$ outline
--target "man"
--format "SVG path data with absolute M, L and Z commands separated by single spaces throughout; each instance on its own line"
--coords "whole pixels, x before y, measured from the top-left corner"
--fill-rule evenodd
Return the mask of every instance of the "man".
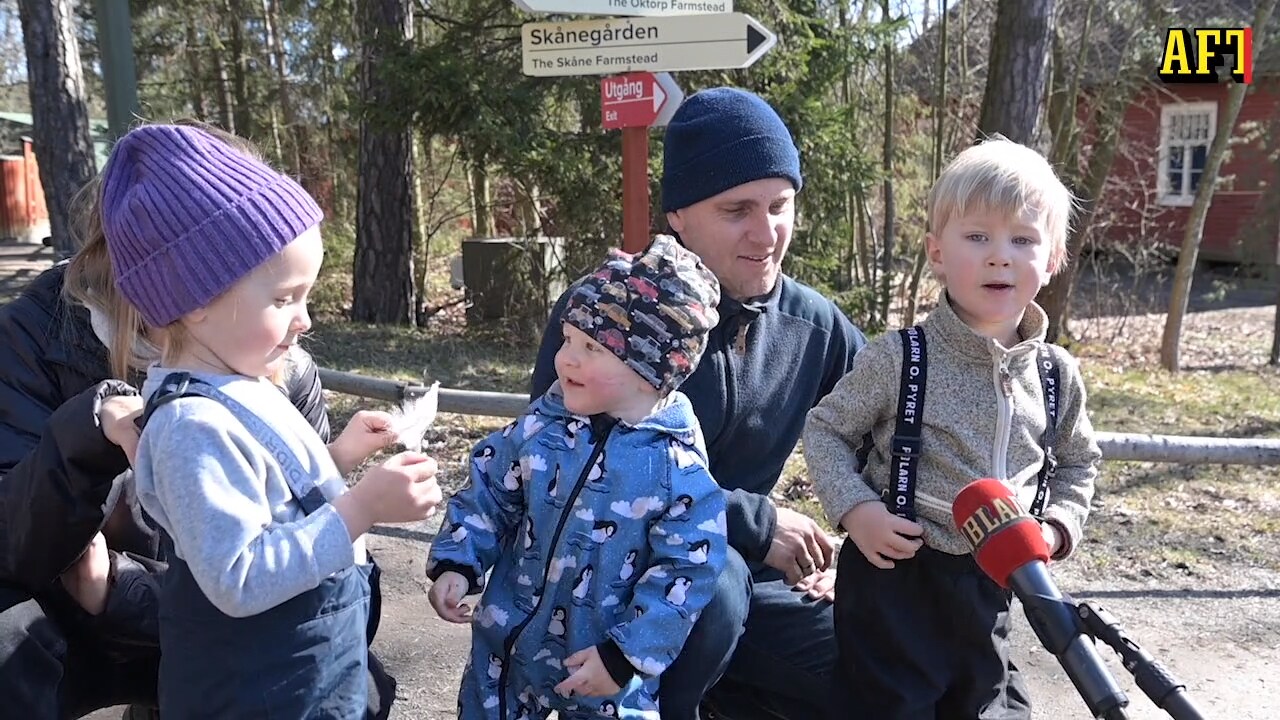
M 830 300 L 780 272 L 795 224 L 795 196 L 802 186 L 798 149 L 783 121 L 763 99 L 739 89 L 716 87 L 687 98 L 668 126 L 664 147 L 663 208 L 672 231 L 717 275 L 722 287 L 719 324 L 712 330 L 702 362 L 681 388 L 690 398 L 705 434 L 713 476 L 726 492 L 730 553 L 714 599 L 698 620 L 681 654 L 661 678 L 660 703 L 664 720 L 696 720 L 700 699 L 724 675 L 708 699 L 721 716 L 738 720 L 779 717 L 804 720 L 823 717 L 834 706 L 832 673 L 836 658 L 831 593 L 834 581 L 833 544 L 814 519 L 774 504 L 769 496 L 803 428 L 806 414 L 843 376 L 866 339 Z M 532 393 L 540 396 L 555 380 L 553 358 L 561 342 L 561 315 L 572 288 L 555 304 L 533 374 Z

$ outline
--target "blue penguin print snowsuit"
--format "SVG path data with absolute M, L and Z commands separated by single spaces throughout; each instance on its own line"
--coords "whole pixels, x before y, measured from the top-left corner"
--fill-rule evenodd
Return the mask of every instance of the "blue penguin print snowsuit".
M 723 494 L 709 474 L 704 444 L 689 399 L 677 391 L 654 414 L 634 426 L 571 415 L 564 405 L 558 384 L 531 405 L 529 412 L 478 444 L 471 460 L 470 483 L 448 501 L 445 524 L 430 551 L 427 574 L 434 579 L 447 570 L 463 573 L 483 595 L 474 612 L 471 654 L 459 693 L 460 720 L 518 720 L 544 718 L 554 709 L 562 720 L 610 718 L 657 718 L 658 675 L 677 657 L 697 615 L 710 600 L 727 551 Z M 572 653 L 607 642 L 617 644 L 637 675 L 614 697 L 561 697 L 553 688 L 569 675 L 562 662 Z M 493 568 L 486 588 L 483 577 Z

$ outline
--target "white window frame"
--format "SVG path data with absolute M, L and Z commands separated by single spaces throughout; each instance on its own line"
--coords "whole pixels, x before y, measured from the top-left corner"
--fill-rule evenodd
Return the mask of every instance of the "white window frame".
M 1218 105 L 1216 100 L 1166 104 L 1161 107 L 1160 138 L 1157 171 L 1157 185 L 1160 204 L 1168 206 L 1190 206 L 1194 203 L 1195 192 L 1189 188 L 1190 178 L 1189 165 L 1191 153 L 1184 149 L 1184 162 L 1182 188 L 1171 188 L 1169 181 L 1168 163 L 1170 154 L 1170 135 L 1174 116 L 1203 114 L 1207 112 L 1209 124 L 1209 133 L 1206 143 L 1206 156 L 1216 134 Z M 1186 148 L 1196 147 L 1199 143 L 1181 143 Z

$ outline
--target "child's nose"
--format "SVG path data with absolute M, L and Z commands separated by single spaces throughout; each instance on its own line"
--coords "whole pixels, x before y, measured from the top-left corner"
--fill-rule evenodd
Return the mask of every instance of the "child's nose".
M 299 313 L 295 318 L 294 323 L 294 327 L 297 332 L 308 332 L 312 326 L 312 322 L 307 308 L 304 304 Z

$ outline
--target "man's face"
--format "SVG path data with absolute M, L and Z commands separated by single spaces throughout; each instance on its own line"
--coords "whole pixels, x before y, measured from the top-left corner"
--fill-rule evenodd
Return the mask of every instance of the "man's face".
M 794 229 L 796 192 L 790 180 L 783 178 L 765 178 L 737 186 L 685 208 L 667 213 L 668 221 L 688 249 L 697 254 L 720 281 L 723 293 L 739 301 L 744 301 L 767 294 L 774 288 Z

